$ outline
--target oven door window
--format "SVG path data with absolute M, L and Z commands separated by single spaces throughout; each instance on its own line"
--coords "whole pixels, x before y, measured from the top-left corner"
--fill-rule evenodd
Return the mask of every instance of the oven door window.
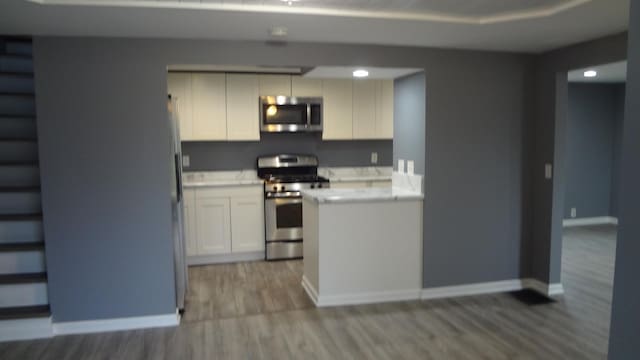
M 307 124 L 307 109 L 306 105 L 286 105 L 266 104 L 262 104 L 263 108 L 263 121 L 264 125 L 299 125 L 303 126 Z
M 276 228 L 280 229 L 287 228 L 297 228 L 302 227 L 302 203 L 291 203 L 289 204 L 278 204 L 276 207 Z

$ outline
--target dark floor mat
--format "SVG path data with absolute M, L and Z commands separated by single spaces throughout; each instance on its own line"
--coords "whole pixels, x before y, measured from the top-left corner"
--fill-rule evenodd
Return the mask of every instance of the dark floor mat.
M 512 296 L 517 300 L 525 304 L 530 306 L 547 304 L 555 302 L 554 300 L 543 295 L 533 290 L 529 289 L 525 289 L 518 291 L 510 292 L 511 297 Z

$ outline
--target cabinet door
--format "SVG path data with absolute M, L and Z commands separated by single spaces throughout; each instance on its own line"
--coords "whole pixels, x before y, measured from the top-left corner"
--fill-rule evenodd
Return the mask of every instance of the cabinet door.
M 378 80 L 376 84 L 376 117 L 375 122 L 376 134 L 376 138 L 389 139 L 393 138 L 394 106 L 394 85 L 393 80 Z
M 197 254 L 202 255 L 223 254 L 230 253 L 231 248 L 230 211 L 229 198 L 221 198 L 196 197 L 197 237 L 197 241 L 198 245 Z
M 190 73 L 168 73 L 167 80 L 168 93 L 171 95 L 175 102 L 180 129 L 181 140 L 192 140 L 193 134 L 192 94 L 192 77 Z
M 352 119 L 353 111 L 353 100 L 352 102 L 353 93 L 352 80 L 340 79 L 327 79 L 323 81 L 323 99 L 324 103 L 323 132 L 323 139 L 328 140 L 352 139 L 353 135 Z
M 193 134 L 192 138 L 195 140 L 225 140 L 227 136 L 226 101 L 226 80 L 224 74 L 201 73 L 196 73 L 192 74 Z
M 232 252 L 260 251 L 264 250 L 265 241 L 264 214 L 264 201 L 262 196 L 247 197 L 231 197 L 231 222 L 232 244 Z
M 239 141 L 244 140 L 260 140 L 259 125 L 259 105 L 258 76 L 251 74 L 227 74 L 227 85 L 226 89 L 227 99 L 227 136 L 228 140 L 235 140 Z
M 276 96 L 280 95 L 287 96 L 291 96 L 291 75 L 259 75 L 259 96 Z
M 195 191 L 192 189 L 183 189 L 184 200 L 183 203 L 184 230 L 186 250 L 186 255 L 189 256 L 197 255 L 197 239 L 196 235 L 197 233 L 196 224 L 197 224 L 195 208 Z
M 371 139 L 376 138 L 376 93 L 377 81 L 375 80 L 357 79 L 353 81 L 353 139 Z
M 323 96 L 322 85 L 322 79 L 314 79 L 306 78 L 299 76 L 292 76 L 291 81 L 291 91 L 293 97 L 319 97 Z

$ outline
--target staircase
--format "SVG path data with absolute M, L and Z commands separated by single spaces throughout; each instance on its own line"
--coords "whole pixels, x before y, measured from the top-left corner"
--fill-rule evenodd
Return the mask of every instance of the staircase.
M 38 158 L 38 148 L 36 127 L 35 98 L 32 51 L 31 39 L 12 37 L 0 38 L 0 340 L 12 340 L 50 336 L 51 324 L 47 290 L 47 276 L 45 263 Z

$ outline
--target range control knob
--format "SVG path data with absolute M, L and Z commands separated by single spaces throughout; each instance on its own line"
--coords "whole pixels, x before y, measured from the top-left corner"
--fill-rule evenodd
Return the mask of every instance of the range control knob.
M 282 186 L 281 189 L 282 192 L 285 192 L 286 190 L 285 186 Z
M 273 186 L 273 191 L 276 192 L 277 192 L 277 186 Z
M 315 184 L 311 184 L 310 187 L 312 189 L 316 188 L 315 187 Z
M 321 183 L 318 183 L 317 187 L 320 188 L 322 188 L 323 187 Z

